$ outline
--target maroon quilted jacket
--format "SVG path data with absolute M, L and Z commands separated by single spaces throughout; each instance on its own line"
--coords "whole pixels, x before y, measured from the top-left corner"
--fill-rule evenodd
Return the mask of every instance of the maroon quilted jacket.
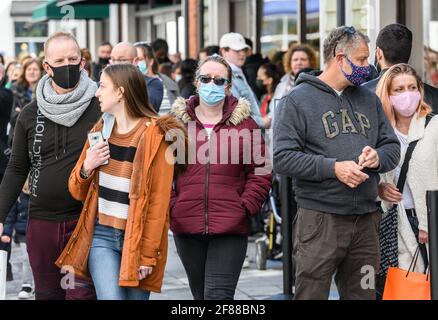
M 258 126 L 250 116 L 250 105 L 245 99 L 238 100 L 231 96 L 226 98 L 223 119 L 214 127 L 209 140 L 204 127 L 196 117 L 195 109 L 199 104 L 199 96 L 192 96 L 189 100 L 179 99 L 175 102 L 172 111 L 175 116 L 185 123 L 188 128 L 189 140 L 192 148 L 189 148 L 189 164 L 186 171 L 177 177 L 172 195 L 170 214 L 170 228 L 176 234 L 227 234 L 248 235 L 250 231 L 250 217 L 259 213 L 262 205 L 266 199 L 271 186 L 272 177 L 270 163 L 267 154 L 265 156 L 265 144 L 263 138 L 254 138 L 258 130 Z

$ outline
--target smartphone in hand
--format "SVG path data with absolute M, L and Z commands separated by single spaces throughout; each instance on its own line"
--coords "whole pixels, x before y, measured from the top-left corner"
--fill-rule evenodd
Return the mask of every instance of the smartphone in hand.
M 88 133 L 88 139 L 90 147 L 92 148 L 97 144 L 101 142 L 104 142 L 104 139 L 102 134 L 99 130 L 99 132 L 94 132 Z M 108 164 L 108 159 L 107 161 L 103 164 Z

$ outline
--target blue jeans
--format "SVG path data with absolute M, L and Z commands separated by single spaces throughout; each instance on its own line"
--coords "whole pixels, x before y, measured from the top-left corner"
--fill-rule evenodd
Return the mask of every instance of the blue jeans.
M 101 225 L 96 222 L 93 239 L 90 251 L 88 263 L 89 270 L 94 283 L 98 300 L 148 300 L 150 295 L 149 291 L 133 288 L 120 287 L 118 283 L 119 279 L 120 268 L 122 252 L 124 240 L 124 231 L 107 226 Z

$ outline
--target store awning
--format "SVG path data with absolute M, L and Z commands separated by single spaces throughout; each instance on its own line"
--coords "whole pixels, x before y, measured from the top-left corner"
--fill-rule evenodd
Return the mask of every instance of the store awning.
M 73 5 L 74 11 L 74 19 L 78 20 L 89 19 L 96 19 L 96 20 L 109 18 L 109 4 L 85 4 L 83 5 Z M 61 20 L 65 17 L 68 12 L 64 12 L 61 7 L 57 6 L 57 1 L 51 0 L 46 3 L 39 6 L 34 9 L 32 13 L 32 20 L 35 22 L 50 20 Z
M 153 0 L 58 0 L 58 6 L 68 5 L 75 4 L 95 4 L 102 3 L 123 4 L 136 4 L 140 5 L 143 4 L 147 4 Z M 162 0 L 156 1 L 156 0 L 153 2 L 154 6 L 163 5 L 171 5 L 176 3 L 172 0 Z
M 13 17 L 28 17 L 32 16 L 33 9 L 38 6 L 43 4 L 47 1 L 12 1 L 11 5 L 10 16 Z

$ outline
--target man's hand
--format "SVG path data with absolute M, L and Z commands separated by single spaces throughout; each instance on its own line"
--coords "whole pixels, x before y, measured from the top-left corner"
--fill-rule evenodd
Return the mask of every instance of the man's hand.
M 361 171 L 364 169 L 353 161 L 346 161 L 344 162 L 335 162 L 335 174 L 338 180 L 350 187 L 354 189 L 367 180 L 369 176 Z
M 4 224 L 0 223 L 0 235 L 3 234 L 3 225 Z
M 366 168 L 375 169 L 379 168 L 380 164 L 380 160 L 377 151 L 372 148 L 368 146 L 363 149 L 362 153 L 359 157 L 359 166 Z
M 22 189 L 22 192 L 27 195 L 30 195 L 29 181 L 29 177 L 27 180 L 26 178 L 26 181 Z
M 396 187 L 395 185 L 388 183 L 380 183 L 378 187 L 378 193 L 380 198 L 385 201 L 392 203 L 398 203 L 402 201 L 402 195 Z
M 149 266 L 141 266 L 138 272 L 139 280 L 143 280 L 144 279 L 151 274 L 152 274 L 153 270 L 153 267 Z
M 419 233 L 419 243 L 422 244 L 427 244 L 428 242 L 428 233 L 422 230 L 420 230 Z
M 7 244 L 11 242 L 11 238 L 8 236 L 5 235 L 1 237 L 1 242 L 5 243 Z

